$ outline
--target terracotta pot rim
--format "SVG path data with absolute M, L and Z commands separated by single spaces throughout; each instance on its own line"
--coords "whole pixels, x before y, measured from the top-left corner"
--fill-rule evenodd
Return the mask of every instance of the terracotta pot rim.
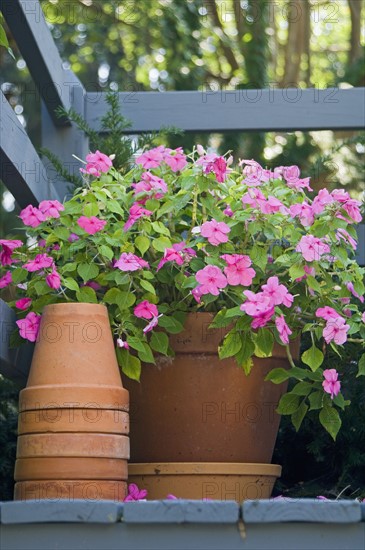
M 279 477 L 281 475 L 282 467 L 276 464 L 254 463 L 196 462 L 171 462 L 169 463 L 129 463 L 128 466 L 129 475 L 151 475 L 155 476 L 162 475 L 204 475 L 208 474 L 225 475 L 263 475 Z
M 73 307 L 82 306 L 83 308 L 87 308 L 94 309 L 92 308 L 102 309 L 107 311 L 107 308 L 105 304 L 98 303 L 78 302 L 60 302 L 62 303 L 50 304 L 44 306 L 43 311 L 53 309 L 70 309 Z

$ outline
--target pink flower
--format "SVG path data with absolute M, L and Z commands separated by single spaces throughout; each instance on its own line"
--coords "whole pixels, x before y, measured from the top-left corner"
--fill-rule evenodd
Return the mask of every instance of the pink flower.
M 134 189 L 134 194 L 136 195 L 144 193 L 148 193 L 150 195 L 154 194 L 155 198 L 159 199 L 163 197 L 168 190 L 166 182 L 162 179 L 148 172 L 144 172 L 141 176 L 143 180 L 137 183 L 133 183 L 132 186 Z
M 0 254 L 0 262 L 3 266 L 7 265 L 11 265 L 13 263 L 11 258 L 12 256 L 13 251 L 17 248 L 21 247 L 23 245 L 22 241 L 18 240 L 11 240 L 1 239 L 0 242 L 1 247 L 2 245 L 2 250 Z
M 193 289 L 192 290 L 191 292 L 193 296 L 197 303 L 199 303 L 201 302 L 201 298 L 203 294 L 201 290 L 202 286 L 200 285 L 199 285 Z
M 267 214 L 272 214 L 277 212 L 282 211 L 283 208 L 285 208 L 282 202 L 276 198 L 270 195 L 266 201 L 264 202 L 259 203 L 259 206 L 262 213 Z
M 283 175 L 286 182 L 295 183 L 299 178 L 300 174 L 300 170 L 298 166 L 294 165 L 286 167 L 283 167 Z
M 219 183 L 223 183 L 224 182 L 229 171 L 225 159 L 222 157 L 217 157 L 213 162 L 208 164 L 205 169 L 205 173 L 209 173 L 209 172 L 213 171 L 216 176 L 216 178 Z
M 117 341 L 117 347 L 119 348 L 123 348 L 127 350 L 131 349 L 130 348 L 129 344 L 121 338 L 118 338 Z
M 64 207 L 59 201 L 55 200 L 44 200 L 46 201 L 42 201 L 39 205 L 39 209 L 45 217 L 46 218 L 57 218 L 61 217 L 59 212 L 64 210 Z
M 248 190 L 246 194 L 243 195 L 241 200 L 244 206 L 246 204 L 252 208 L 258 208 L 261 210 L 266 201 L 266 199 L 262 192 L 258 189 L 257 188 L 253 188 Z
M 43 213 L 39 209 L 32 206 L 33 205 L 29 205 L 20 212 L 19 216 L 22 220 L 25 226 L 26 225 L 34 228 L 40 225 L 46 219 Z
M 23 269 L 25 269 L 29 272 L 34 272 L 45 268 L 49 268 L 53 266 L 54 262 L 53 258 L 44 253 L 45 254 L 38 254 L 34 259 L 23 265 Z
M 143 329 L 143 333 L 145 334 L 153 330 L 158 324 L 158 318 L 162 316 L 162 314 L 160 315 L 152 318 L 152 319 L 148 325 Z
M 351 246 L 353 250 L 357 250 L 357 241 L 344 229 L 341 228 L 336 231 L 336 238 L 339 243 L 342 239 L 343 240 Z
M 341 384 L 338 380 L 338 372 L 334 369 L 327 369 L 323 371 L 323 375 L 325 379 L 322 383 L 323 388 L 325 392 L 331 395 L 331 399 L 332 399 L 339 394 L 341 388 Z
M 91 288 L 96 291 L 100 290 L 102 288 L 100 284 L 95 281 L 88 281 L 80 286 L 90 287 Z
M 323 336 L 327 344 L 328 344 L 332 341 L 339 345 L 344 344 L 347 340 L 347 333 L 350 327 L 342 317 L 338 316 L 337 318 L 332 318 L 327 320 L 327 324 L 323 330 Z
M 147 490 L 140 490 L 136 484 L 133 483 L 128 485 L 128 495 L 124 498 L 124 502 L 128 502 L 142 500 L 147 496 Z
M 16 322 L 19 328 L 19 332 L 21 337 L 30 341 L 34 343 L 37 339 L 39 331 L 41 319 L 41 316 L 33 312 L 29 312 L 25 318 L 17 321 Z
M 362 219 L 362 215 L 360 210 L 361 202 L 354 199 L 349 199 L 349 200 L 341 205 L 342 207 L 346 212 L 351 221 L 357 223 L 361 223 Z M 346 219 L 341 215 L 340 214 L 336 216 L 340 218 L 342 219 Z
M 293 189 L 300 190 L 305 188 L 309 191 L 313 191 L 313 190 L 310 186 L 310 179 L 308 176 L 307 178 L 299 179 L 295 181 L 288 181 L 287 183 L 288 187 Z
M 189 261 L 192 257 L 196 256 L 196 252 L 192 249 L 185 246 L 187 245 L 183 242 L 173 244 L 172 248 L 167 248 L 165 249 L 163 258 L 161 259 L 159 263 L 156 271 L 160 270 L 166 262 L 176 262 L 177 265 L 183 265 L 184 262 Z
M 336 310 L 331 307 L 327 306 L 320 308 L 317 309 L 315 313 L 316 317 L 322 318 L 326 320 L 335 319 L 341 316 L 336 312 Z
M 359 299 L 361 303 L 364 303 L 364 297 L 363 295 L 359 295 L 355 290 L 352 282 L 347 282 L 346 285 L 347 289 L 350 291 L 353 296 Z
M 265 326 L 269 322 L 273 315 L 274 315 L 275 311 L 274 307 L 272 307 L 266 311 L 263 311 L 259 313 L 259 314 L 255 316 L 250 326 L 254 329 L 261 328 Z
M 271 305 L 278 305 L 282 304 L 287 307 L 291 307 L 294 299 L 293 295 L 289 293 L 285 285 L 279 283 L 278 277 L 274 276 L 269 278 L 266 284 L 262 285 L 263 294 L 269 297 L 271 301 Z
M 16 309 L 17 308 L 23 310 L 25 310 L 29 308 L 32 302 L 33 301 L 29 298 L 22 298 L 15 302 Z
M 318 195 L 313 199 L 312 206 L 312 210 L 314 214 L 319 214 L 323 212 L 326 206 L 326 205 L 330 204 L 334 202 L 334 199 L 327 189 L 321 189 L 318 193 Z
M 11 271 L 7 271 L 5 275 L 4 276 L 0 278 L 0 289 L 3 288 L 7 287 L 12 281 L 12 275 Z
M 264 181 L 263 176 L 264 170 L 262 166 L 257 162 L 253 160 L 241 160 L 239 165 L 246 164 L 243 170 L 243 174 L 246 176 L 242 182 L 248 186 L 257 186 L 261 185 L 262 181 Z
M 228 283 L 225 276 L 217 266 L 209 265 L 200 270 L 196 274 L 196 279 L 200 284 L 199 291 L 201 295 L 206 294 L 211 294 L 215 296 L 219 295 L 220 290 L 226 287 Z
M 229 226 L 223 222 L 218 222 L 213 219 L 212 221 L 206 222 L 201 226 L 201 235 L 207 238 L 210 244 L 217 246 L 228 241 L 228 234 L 230 230 Z
M 158 316 L 158 311 L 157 306 L 153 304 L 146 300 L 145 300 L 141 302 L 134 308 L 134 315 L 139 318 L 143 318 L 148 320 Z
M 246 290 L 242 293 L 247 297 L 247 301 L 240 306 L 240 309 L 246 313 L 251 316 L 256 317 L 273 309 L 272 301 L 270 296 L 264 294 L 264 292 L 260 292 L 256 294 L 254 292 Z
M 78 240 L 79 240 L 80 237 L 76 234 L 75 233 L 71 233 L 68 239 L 68 241 L 72 243 Z
M 310 262 L 313 261 L 319 261 L 322 255 L 330 252 L 330 247 L 322 240 L 312 235 L 304 235 L 300 240 L 295 250 L 301 253 L 306 261 Z
M 146 151 L 136 159 L 136 163 L 142 165 L 142 167 L 146 169 L 159 167 L 161 162 L 164 160 L 164 155 L 165 147 L 161 145 L 155 148 Z
M 89 217 L 83 216 L 81 216 L 77 221 L 78 225 L 83 229 L 84 229 L 86 233 L 92 235 L 102 230 L 106 224 L 107 223 L 105 220 L 101 220 L 94 216 Z
M 303 226 L 311 226 L 314 222 L 314 215 L 311 207 L 308 203 L 304 202 L 302 203 L 298 203 L 290 206 L 290 216 L 294 218 L 298 216 Z
M 138 203 L 134 203 L 130 209 L 129 212 L 129 217 L 123 228 L 124 231 L 126 231 L 131 227 L 132 227 L 137 220 L 144 216 L 148 216 L 152 215 L 152 211 L 148 210 L 144 208 L 139 204 Z
M 81 172 L 97 177 L 98 177 L 103 173 L 107 173 L 112 166 L 112 159 L 98 150 L 94 153 L 89 153 L 86 157 L 87 164 L 86 169 L 80 168 Z
M 234 214 L 230 206 L 227 204 L 225 209 L 223 211 L 224 214 L 229 217 L 233 217 Z
M 284 314 L 280 316 L 276 317 L 275 322 L 275 324 L 279 334 L 279 336 L 283 344 L 289 344 L 289 337 L 292 333 L 285 320 Z
M 225 260 L 228 265 L 224 268 L 224 272 L 227 278 L 228 284 L 233 286 L 240 285 L 247 286 L 251 285 L 252 281 L 256 274 L 255 270 L 250 267 L 252 263 L 250 257 L 246 255 L 232 254 L 233 255 L 225 254 L 220 257 Z
M 142 268 L 147 267 L 148 269 L 149 265 L 148 262 L 137 256 L 132 253 L 122 253 L 118 261 L 114 262 L 114 267 L 118 268 L 122 271 L 128 272 L 129 271 L 136 271 Z
M 364 312 L 361 317 L 362 322 L 364 322 L 365 324 L 365 312 Z
M 49 287 L 53 289 L 58 289 L 61 285 L 61 281 L 59 273 L 54 269 L 53 270 L 51 273 L 46 276 L 46 282 Z
M 316 271 L 315 273 L 315 268 L 305 265 L 304 267 L 305 275 L 294 280 L 297 282 L 301 282 L 301 281 L 306 279 L 307 277 L 307 275 L 313 276 L 314 278 Z
M 163 159 L 173 172 L 181 171 L 187 164 L 186 156 L 183 152 L 183 149 L 180 147 L 175 150 L 165 149 L 165 150 Z

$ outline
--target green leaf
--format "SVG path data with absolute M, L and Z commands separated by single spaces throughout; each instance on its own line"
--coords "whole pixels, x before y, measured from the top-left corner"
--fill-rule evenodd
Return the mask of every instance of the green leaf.
M 99 269 L 97 265 L 95 264 L 82 263 L 78 265 L 77 270 L 78 273 L 82 278 L 84 282 L 87 282 L 97 277 L 99 273 Z
M 255 347 L 250 334 L 248 333 L 241 333 L 241 348 L 235 356 L 235 359 L 239 367 L 243 369 L 246 375 L 248 375 L 253 367 L 253 363 L 252 356 L 254 353 Z
M 122 310 L 128 309 L 130 307 L 134 304 L 136 300 L 136 296 L 133 293 L 125 291 L 120 291 L 116 302 L 119 308 Z
M 142 288 L 148 292 L 149 292 L 155 295 L 156 293 L 154 286 L 149 282 L 145 280 L 142 279 L 139 281 Z
M 242 362 L 241 360 L 240 365 L 240 366 L 243 370 L 246 376 L 248 376 L 250 373 L 253 367 L 253 361 L 252 357 L 251 357 L 246 360 Z
M 144 344 L 141 340 L 140 338 L 133 336 L 128 336 L 127 339 L 127 343 L 134 349 L 138 351 L 144 351 Z
M 126 350 L 122 348 L 117 348 L 116 352 L 118 363 L 122 370 L 125 375 L 134 380 L 139 381 L 141 373 L 141 361 L 136 357 L 132 355 Z
M 101 255 L 109 260 L 112 260 L 114 256 L 113 250 L 108 246 L 106 245 L 100 245 L 102 246 L 98 247 L 98 250 Z
M 79 302 L 93 303 L 97 303 L 98 302 L 95 291 L 91 288 L 87 286 L 83 287 L 81 287 L 79 291 L 76 293 L 76 297 Z
M 338 395 L 333 398 L 333 403 L 339 407 L 343 410 L 344 410 L 346 405 L 350 403 L 349 401 L 346 401 L 341 393 L 338 394 Z
M 356 376 L 356 377 L 363 376 L 365 375 L 365 354 L 363 354 L 360 359 L 359 361 L 358 368 L 358 372 Z
M 306 414 L 308 410 L 308 405 L 306 405 L 304 401 L 304 399 L 296 411 L 291 415 L 291 419 L 292 423 L 294 426 L 297 433 L 299 429 Z
M 152 241 L 152 245 L 154 249 L 160 252 L 164 252 L 166 248 L 171 248 L 172 244 L 170 239 L 164 236 L 162 236 Z
M 75 262 L 71 262 L 73 263 L 66 264 L 62 267 L 60 271 L 62 274 L 75 271 L 77 268 L 77 263 Z
M 274 337 L 269 329 L 261 328 L 255 336 L 254 338 L 255 348 L 255 355 L 258 357 L 269 357 L 272 355 L 272 351 L 274 343 Z
M 278 406 L 277 411 L 279 414 L 286 415 L 292 414 L 298 409 L 300 401 L 300 397 L 299 396 L 289 392 L 289 393 L 284 394 L 281 398 Z
M 116 288 L 110 288 L 106 293 L 103 298 L 103 301 L 108 304 L 117 304 L 117 298 L 120 293 L 120 290 Z
M 242 340 L 240 334 L 236 332 L 230 331 L 225 337 L 223 343 L 219 348 L 219 358 L 222 359 L 234 356 L 241 350 L 242 346 Z
M 319 415 L 319 419 L 322 425 L 331 436 L 335 440 L 342 423 L 338 412 L 336 409 L 330 406 L 324 406 L 322 410 L 320 411 Z
M 57 238 L 63 241 L 67 241 L 70 236 L 70 232 L 66 227 L 60 226 L 55 226 L 52 230 L 52 231 Z
M 320 292 L 321 292 L 321 287 L 317 280 L 312 276 L 311 275 L 307 275 L 306 281 L 309 288 L 310 288 L 315 291 Z
M 315 410 L 320 409 L 323 407 L 323 403 L 324 395 L 323 391 L 316 391 L 309 395 L 310 409 L 311 410 Z
M 64 279 L 63 278 L 62 284 L 67 288 L 74 291 L 78 292 L 79 290 L 79 286 L 77 282 L 73 279 L 69 277 Z
M 87 217 L 98 216 L 99 212 L 99 208 L 96 202 L 92 203 L 93 202 L 88 202 L 90 203 L 85 204 L 83 210 L 84 215 Z
M 224 327 L 228 325 L 232 322 L 231 319 L 227 319 L 226 316 L 226 308 L 223 308 L 216 314 L 212 322 L 209 326 L 211 328 L 219 328 Z
M 51 290 L 50 288 L 45 281 L 38 281 L 34 284 L 34 288 L 38 296 L 41 296 L 49 293 Z
M 294 280 L 300 278 L 305 275 L 304 267 L 301 265 L 292 265 L 289 270 L 289 274 L 292 280 Z
M 5 30 L 1 24 L 0 25 L 0 45 L 5 47 L 6 49 L 9 47 L 9 43 L 6 35 Z
M 141 351 L 138 351 L 138 355 L 141 361 L 145 363 L 151 363 L 155 364 L 155 360 L 152 351 L 150 347 L 147 343 L 143 343 L 143 348 L 145 348 Z
M 157 221 L 156 222 L 152 222 L 152 227 L 156 232 L 166 236 L 169 237 L 170 237 L 170 233 L 169 229 L 161 222 Z
M 12 281 L 14 284 L 18 284 L 23 282 L 27 279 L 28 271 L 22 268 L 16 268 L 12 273 Z
M 109 211 L 110 212 L 118 214 L 124 217 L 124 213 L 125 214 L 123 210 L 119 204 L 116 200 L 108 200 L 106 203 L 107 208 Z
M 250 256 L 252 260 L 253 263 L 259 267 L 263 271 L 265 271 L 268 259 L 268 256 L 266 247 L 262 247 L 256 244 L 255 244 L 252 249 Z
M 167 354 L 169 343 L 168 335 L 162 332 L 153 332 L 151 337 L 150 344 L 151 348 L 157 352 L 161 353 L 165 355 Z
M 297 384 L 292 388 L 291 392 L 294 394 L 301 396 L 307 396 L 312 391 L 313 387 L 313 385 L 308 382 L 302 381 Z
M 323 353 L 314 345 L 312 345 L 312 347 L 307 350 L 302 354 L 301 359 L 302 361 L 310 367 L 312 371 L 316 371 L 321 365 L 323 363 L 324 357 Z
M 150 240 L 147 237 L 143 236 L 137 236 L 135 240 L 135 245 L 142 255 L 143 256 L 145 252 L 149 249 L 150 244 Z
M 269 372 L 265 378 L 265 381 L 270 381 L 274 383 L 275 384 L 280 384 L 285 381 L 289 379 L 290 375 L 288 371 L 283 368 L 275 368 Z
M 169 332 L 173 334 L 175 334 L 179 333 L 184 330 L 184 327 L 178 320 L 171 316 L 169 317 L 165 315 L 163 315 L 163 316 L 159 318 L 159 325 L 164 328 L 165 328 L 167 332 Z

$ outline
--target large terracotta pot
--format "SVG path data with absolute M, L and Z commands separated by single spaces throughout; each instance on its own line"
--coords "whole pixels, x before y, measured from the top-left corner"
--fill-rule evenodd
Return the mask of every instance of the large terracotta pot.
M 15 499 L 65 499 L 82 498 L 88 500 L 122 500 L 126 494 L 127 462 L 129 455 L 129 418 L 128 413 L 129 401 L 128 392 L 123 387 L 116 358 L 107 310 L 104 305 L 67 303 L 46 306 L 43 313 L 38 340 L 36 344 L 27 386 L 20 394 L 17 457 L 15 469 Z
M 141 384 L 124 378 L 124 385 L 130 391 L 131 405 L 131 463 L 197 462 L 270 463 L 281 417 L 275 412 L 279 399 L 286 389 L 286 384 L 276 385 L 263 380 L 272 367 L 288 367 L 285 348 L 275 345 L 272 357 L 263 359 L 255 358 L 251 374 L 247 378 L 232 358 L 219 360 L 217 349 L 226 329 L 207 329 L 213 317 L 210 313 L 188 314 L 185 331 L 170 339 L 176 354 L 174 359 L 162 357 L 155 366 L 147 365 L 142 369 Z M 295 357 L 298 353 L 298 341 L 291 350 Z

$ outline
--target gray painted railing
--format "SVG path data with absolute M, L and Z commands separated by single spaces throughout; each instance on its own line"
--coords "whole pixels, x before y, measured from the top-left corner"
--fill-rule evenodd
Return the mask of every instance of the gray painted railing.
M 247 131 L 273 131 L 338 129 L 362 129 L 365 124 L 365 88 L 341 89 L 333 88 L 325 90 L 312 89 L 222 90 L 203 86 L 201 91 L 169 92 L 120 92 L 119 97 L 123 113 L 131 120 L 130 133 L 157 130 L 163 126 L 175 126 L 187 131 L 209 132 L 234 130 Z M 93 129 L 100 130 L 100 118 L 106 111 L 105 94 L 87 92 L 74 74 L 65 68 L 53 40 L 38 0 L 0 0 L 0 8 L 14 36 L 42 98 L 42 143 L 60 158 L 70 173 L 77 173 L 80 164 L 73 158 L 73 154 L 83 158 L 88 150 L 88 138 L 68 120 L 56 118 L 54 111 L 57 107 L 72 108 L 84 116 Z M 30 203 L 37 204 L 41 199 L 62 198 L 65 192 L 65 182 L 59 180 L 51 166 L 43 164 L 27 135 L 2 93 L 0 99 L 0 177 L 22 207 Z M 14 314 L 1 300 L 1 325 L 0 372 L 23 383 L 29 367 L 29 351 L 19 353 L 9 349 L 9 327 L 14 326 Z M 365 225 L 359 231 L 358 262 L 365 265 Z
M 245 501 L 241 507 L 234 501 L 158 501 L 125 503 L 80 501 L 65 502 L 35 501 L 1 503 L 0 541 L 2 550 L 117 550 L 167 550 L 173 549 L 228 550 L 304 550 L 312 549 L 331 550 L 364 550 L 365 534 L 365 507 L 356 501 L 321 501 L 308 499 L 290 500 Z

